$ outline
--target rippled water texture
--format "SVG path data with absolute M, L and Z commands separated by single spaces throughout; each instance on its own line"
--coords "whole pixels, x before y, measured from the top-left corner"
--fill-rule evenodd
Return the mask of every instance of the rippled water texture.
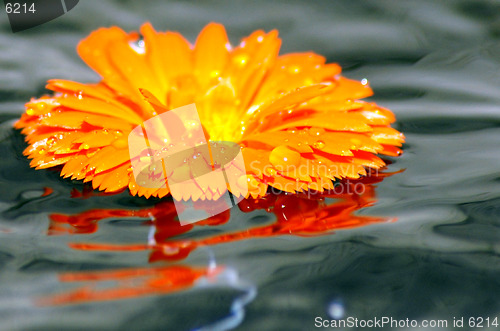
M 329 318 L 338 312 L 363 319 L 386 316 L 402 319 L 449 319 L 462 316 L 500 317 L 500 220 L 500 1 L 315 1 L 189 2 L 84 0 L 68 14 L 44 26 L 12 35 L 4 11 L 0 15 L 0 330 L 150 330 L 226 329 L 236 327 L 242 330 L 314 330 L 314 317 Z M 375 92 L 373 100 L 397 113 L 397 128 L 406 134 L 405 154 L 391 163 L 386 172 L 404 171 L 385 178 L 371 179 L 364 194 L 333 195 L 324 200 L 273 196 L 257 204 L 251 202 L 199 224 L 181 227 L 174 223 L 172 205 L 164 201 L 137 198 L 124 194 L 108 196 L 93 193 L 81 184 L 59 178 L 58 171 L 34 171 L 22 155 L 24 145 L 22 136 L 11 128 L 29 97 L 43 95 L 45 81 L 53 77 L 88 82 L 99 78 L 76 57 L 75 46 L 89 32 L 101 26 L 117 25 L 131 31 L 149 19 L 157 29 L 179 30 L 192 41 L 207 21 L 224 22 L 233 43 L 257 28 L 278 29 L 283 40 L 282 52 L 313 50 L 342 65 L 347 78 L 368 79 Z

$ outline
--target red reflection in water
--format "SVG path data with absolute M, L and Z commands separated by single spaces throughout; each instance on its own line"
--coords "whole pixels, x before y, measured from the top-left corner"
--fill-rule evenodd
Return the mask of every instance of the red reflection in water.
M 53 189 L 49 187 L 44 187 L 44 191 L 41 196 L 43 197 L 51 195 L 53 193 Z
M 88 302 L 112 300 L 125 299 L 149 295 L 153 295 L 166 294 L 184 290 L 190 288 L 200 277 L 212 277 L 219 273 L 221 269 L 196 268 L 185 266 L 170 266 L 162 267 L 126 269 L 107 271 L 66 273 L 59 275 L 60 282 L 83 282 L 90 284 L 65 293 L 45 297 L 38 300 L 36 304 L 43 305 L 52 305 L 75 304 Z M 106 281 L 113 281 L 116 283 L 114 287 L 102 288 L 98 288 L 99 282 L 104 282 Z
M 390 220 L 386 218 L 354 215 L 355 210 L 373 205 L 376 201 L 374 184 L 381 181 L 387 174 L 379 175 L 343 183 L 341 188 L 331 192 L 311 195 L 301 194 L 270 194 L 264 198 L 243 200 L 238 206 L 242 212 L 251 212 L 255 210 L 264 210 L 275 215 L 276 219 L 272 224 L 196 239 L 174 239 L 178 235 L 191 231 L 194 227 L 205 226 L 218 226 L 230 220 L 230 210 L 200 222 L 181 226 L 176 217 L 176 209 L 172 201 L 161 202 L 153 207 L 135 210 L 113 209 L 94 209 L 74 215 L 51 214 L 48 235 L 93 233 L 97 231 L 99 221 L 108 218 L 124 218 L 137 217 L 143 219 L 143 224 L 155 226 L 154 242 L 122 245 L 102 243 L 69 243 L 70 247 L 77 250 L 94 251 L 150 251 L 149 262 L 164 261 L 177 261 L 185 258 L 195 249 L 202 246 L 209 246 L 260 237 L 269 237 L 285 235 L 310 236 L 326 234 L 338 229 L 352 228 Z M 60 304 L 99 300 L 120 299 L 159 293 L 167 293 L 188 288 L 200 277 L 209 275 L 209 269 L 196 269 L 188 267 L 173 266 L 168 267 L 96 272 L 69 273 L 61 275 L 61 281 L 93 281 L 110 279 L 119 281 L 116 288 L 96 290 L 86 286 L 65 294 L 62 294 L 40 301 L 45 304 Z M 132 286 L 129 280 L 138 278 L 146 280 Z M 326 203 L 325 198 L 335 198 L 333 202 Z M 204 208 L 201 204 L 206 203 L 199 201 L 197 207 Z
M 152 207 L 138 210 L 110 209 L 95 209 L 74 215 L 52 214 L 50 226 L 48 231 L 49 235 L 62 234 L 73 234 L 92 233 L 97 231 L 99 221 L 108 218 L 127 218 L 134 217 L 151 219 L 143 224 L 155 225 L 154 243 L 143 243 L 130 245 L 85 243 L 69 243 L 72 248 L 82 250 L 125 251 L 151 250 L 150 261 L 165 260 L 179 260 L 185 258 L 193 249 L 205 245 L 212 245 L 259 237 L 268 237 L 282 235 L 306 236 L 319 235 L 338 229 L 358 227 L 388 220 L 384 218 L 353 215 L 356 210 L 375 204 L 375 194 L 373 184 L 382 180 L 381 175 L 344 183 L 342 189 L 328 193 L 308 195 L 304 194 L 272 194 L 260 199 L 251 199 L 243 200 L 239 205 L 240 210 L 247 212 L 263 209 L 276 215 L 276 221 L 272 224 L 214 236 L 200 239 L 172 239 L 178 235 L 188 232 L 198 226 L 216 226 L 226 223 L 230 217 L 230 210 L 200 222 L 181 226 L 176 219 L 176 210 L 174 205 L 171 201 L 162 202 Z M 338 200 L 327 204 L 324 198 L 333 198 Z M 202 204 L 207 202 L 199 201 L 199 207 L 203 208 Z M 356 194 L 360 192 L 359 186 L 363 188 L 362 194 Z

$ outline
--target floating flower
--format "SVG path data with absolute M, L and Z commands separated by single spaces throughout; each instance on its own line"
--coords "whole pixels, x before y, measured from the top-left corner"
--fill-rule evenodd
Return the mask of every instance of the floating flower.
M 150 24 L 143 24 L 139 33 L 127 33 L 116 27 L 99 29 L 81 42 L 77 50 L 82 59 L 103 78 L 98 84 L 85 84 L 63 80 L 49 80 L 47 87 L 55 94 L 31 100 L 26 106 L 26 111 L 14 127 L 21 129 L 29 145 L 24 152 L 32 160 L 30 165 L 38 170 L 62 165 L 61 176 L 92 183 L 93 188 L 111 192 L 120 191 L 128 187 L 133 195 L 162 197 L 169 194 L 168 186 L 156 190 L 138 186 L 132 173 L 127 138 L 133 128 L 164 111 L 195 103 L 207 137 L 211 140 L 236 142 L 241 146 L 247 174 L 240 179 L 248 185 L 251 197 L 265 196 L 269 186 L 285 192 L 322 191 L 333 187 L 333 180 L 365 176 L 368 168 L 379 169 L 386 164 L 376 154 L 395 156 L 400 154 L 404 136 L 389 125 L 396 120 L 391 112 L 373 103 L 358 100 L 373 95 L 367 83 L 346 79 L 340 75 L 341 69 L 337 64 L 325 64 L 325 58 L 312 52 L 278 55 L 281 42 L 276 31 L 255 31 L 235 47 L 230 45 L 223 25 L 211 23 L 203 29 L 193 46 L 179 34 L 172 32 L 156 32 Z M 192 195 L 193 199 L 214 199 L 224 192 L 210 188 Z

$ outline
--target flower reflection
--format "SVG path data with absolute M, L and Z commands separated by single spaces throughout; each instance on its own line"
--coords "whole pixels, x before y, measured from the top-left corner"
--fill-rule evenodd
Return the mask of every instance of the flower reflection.
M 123 269 L 107 271 L 66 273 L 59 276 L 60 282 L 85 282 L 92 285 L 84 286 L 68 292 L 43 298 L 37 302 L 41 305 L 50 305 L 73 304 L 96 301 L 125 299 L 148 295 L 152 295 L 165 294 L 184 290 L 191 287 L 196 281 L 202 277 L 213 277 L 221 270 L 210 268 L 199 268 L 192 267 L 175 265 L 177 266 L 169 266 L 146 268 Z M 97 283 L 107 281 L 112 281 L 116 282 L 115 287 L 107 288 L 97 288 Z
M 124 270 L 68 273 L 60 276 L 62 282 L 111 280 L 117 280 L 116 288 L 100 290 L 85 287 L 41 301 L 50 304 L 75 303 L 91 300 L 118 299 L 183 290 L 193 286 L 199 277 L 208 277 L 221 268 L 208 267 L 204 268 L 172 265 L 168 263 L 184 259 L 197 248 L 256 238 L 288 235 L 297 236 L 311 236 L 327 234 L 339 229 L 353 228 L 392 220 L 387 218 L 355 215 L 356 210 L 373 205 L 376 201 L 374 184 L 381 181 L 388 174 L 378 174 L 342 183 L 340 188 L 317 194 L 269 194 L 264 198 L 243 200 L 239 205 L 240 211 L 247 213 L 262 209 L 275 215 L 273 223 L 232 232 L 228 231 L 206 237 L 178 238 L 179 235 L 190 232 L 196 227 L 219 226 L 228 222 L 230 218 L 230 210 L 200 222 L 181 226 L 176 219 L 176 210 L 172 201 L 163 201 L 152 207 L 133 210 L 115 209 L 95 209 L 74 215 L 54 214 L 50 215 L 49 235 L 69 234 L 85 234 L 97 232 L 99 221 L 109 218 L 120 219 L 134 217 L 143 218 L 143 224 L 153 227 L 154 231 L 145 243 L 129 244 L 120 244 L 85 242 L 70 242 L 70 247 L 76 250 L 91 251 L 149 251 L 149 262 L 161 261 L 168 266 Z M 140 280 L 130 286 L 131 279 Z M 208 203 L 201 201 L 197 203 Z

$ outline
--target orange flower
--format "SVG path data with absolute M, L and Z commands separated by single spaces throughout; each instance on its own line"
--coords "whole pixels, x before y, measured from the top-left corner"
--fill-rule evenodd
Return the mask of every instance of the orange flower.
M 14 126 L 24 133 L 29 146 L 24 152 L 31 160 L 31 166 L 41 169 L 62 165 L 61 176 L 91 182 L 94 189 L 114 192 L 129 188 L 133 195 L 163 197 L 170 193 L 168 188 L 152 189 L 137 185 L 132 173 L 127 138 L 132 129 L 162 111 L 195 103 L 209 140 L 231 141 L 240 144 L 246 167 L 249 194 L 254 197 L 264 196 L 269 186 L 288 192 L 312 190 L 322 191 L 333 187 L 332 180 L 365 176 L 367 168 L 378 169 L 386 164 L 376 154 L 395 156 L 401 153 L 399 147 L 404 141 L 403 135 L 389 126 L 395 119 L 391 112 L 372 103 L 357 100 L 371 95 L 372 91 L 366 84 L 340 77 L 341 68 L 336 64 L 325 64 L 325 58 L 312 52 L 278 55 L 281 42 L 276 31 L 256 31 L 235 47 L 231 47 L 223 25 L 211 23 L 203 29 L 193 47 L 180 34 L 172 32 L 156 32 L 149 23 L 141 27 L 142 40 L 138 33 L 126 33 L 118 27 L 104 28 L 95 31 L 78 45 L 78 53 L 87 64 L 103 77 L 98 84 L 85 84 L 62 80 L 50 80 L 47 86 L 55 94 L 31 100 L 26 106 L 26 112 Z M 193 199 L 215 199 L 219 194 L 209 190 L 192 194 Z

